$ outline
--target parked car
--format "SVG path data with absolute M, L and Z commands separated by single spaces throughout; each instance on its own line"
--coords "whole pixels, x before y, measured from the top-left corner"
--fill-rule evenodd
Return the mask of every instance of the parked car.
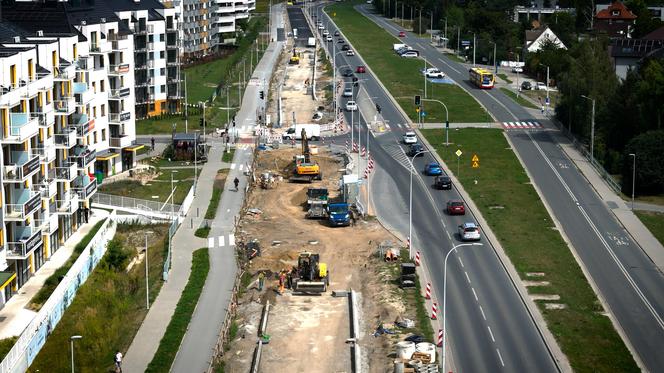
M 406 52 L 409 51 L 413 50 L 413 48 L 408 46 L 403 46 L 405 47 L 398 48 L 395 52 L 399 55 L 401 55 Z
M 355 101 L 354 101 L 351 100 L 346 103 L 346 111 L 356 111 L 357 109 L 357 105 Z
M 338 30 L 334 32 L 334 36 L 339 36 L 340 34 Z
M 401 54 L 401 57 L 408 58 L 414 58 L 419 57 L 419 53 L 418 51 L 410 50 Z
M 405 37 L 406 35 L 407 34 L 403 31 L 400 31 L 398 35 L 400 37 Z
M 424 155 L 423 149 L 424 151 L 424 149 L 422 145 L 418 143 L 414 143 L 416 144 L 411 144 L 408 149 L 407 154 L 409 157 L 413 157 L 417 155 L 418 157 Z
M 354 75 L 353 71 L 350 69 L 346 69 L 342 72 L 342 76 L 347 77 L 353 77 Z
M 350 50 L 350 46 L 348 44 L 344 44 L 342 47 L 342 51 L 346 51 Z
M 352 97 L 353 95 L 353 88 L 351 87 L 346 87 L 343 92 L 343 97 Z
M 523 81 L 525 82 L 522 82 L 521 87 L 522 90 L 530 90 L 532 89 L 532 85 L 531 82 L 527 81 Z
M 365 66 L 359 65 L 361 66 L 357 66 L 356 71 L 356 73 L 366 73 L 366 69 Z
M 445 74 L 436 68 L 430 68 L 426 70 L 425 74 L 427 78 L 434 78 L 441 79 L 445 77 Z
M 346 56 L 355 56 L 355 52 L 352 50 L 350 49 L 346 51 Z
M 452 182 L 450 177 L 446 176 L 437 176 L 434 180 L 434 188 L 444 190 L 451 190 L 452 188 Z
M 535 86 L 535 89 L 538 90 L 548 90 L 548 88 L 544 82 L 537 82 Z
M 428 176 L 437 176 L 442 175 L 443 171 L 442 168 L 439 163 L 435 162 L 431 162 L 431 163 L 426 164 L 424 170 L 424 174 Z
M 328 42 L 332 42 L 333 40 L 332 36 L 328 35 L 326 38 L 327 43 Z
M 404 144 L 414 144 L 418 142 L 418 140 L 415 132 L 413 131 L 407 131 L 403 136 L 403 138 L 402 139 Z
M 515 66 L 513 67 L 512 68 L 512 72 L 515 73 L 523 73 L 523 68 L 519 66 Z
M 458 229 L 459 235 L 462 241 L 478 241 L 481 239 L 480 230 L 478 226 L 473 222 L 467 222 L 459 226 Z
M 447 206 L 446 210 L 449 215 L 465 215 L 465 207 L 463 201 L 459 200 L 451 200 L 447 202 Z

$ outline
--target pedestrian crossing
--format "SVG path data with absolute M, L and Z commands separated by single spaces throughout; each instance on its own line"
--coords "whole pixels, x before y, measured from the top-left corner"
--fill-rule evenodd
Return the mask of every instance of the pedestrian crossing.
M 541 123 L 536 121 L 519 121 L 515 122 L 502 122 L 502 125 L 504 129 L 542 129 L 543 127 Z
M 235 238 L 233 233 L 229 233 L 229 234 L 216 237 L 208 237 L 208 248 L 220 247 L 231 246 L 235 246 Z

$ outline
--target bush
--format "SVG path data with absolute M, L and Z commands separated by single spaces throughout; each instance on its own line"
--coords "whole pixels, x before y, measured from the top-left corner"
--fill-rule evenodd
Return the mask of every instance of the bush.
M 664 193 L 664 157 L 662 157 L 662 151 L 664 151 L 664 131 L 659 130 L 657 131 L 650 131 L 634 137 L 627 145 L 625 149 L 623 167 L 623 182 L 622 189 L 625 194 L 631 194 L 632 188 L 632 173 L 633 159 L 629 154 L 636 154 L 636 194 L 643 195 L 655 195 Z
M 114 239 L 108 242 L 107 252 L 101 264 L 104 268 L 118 272 L 123 270 L 126 268 L 131 254 L 129 249 L 124 248 L 121 242 L 116 239 Z

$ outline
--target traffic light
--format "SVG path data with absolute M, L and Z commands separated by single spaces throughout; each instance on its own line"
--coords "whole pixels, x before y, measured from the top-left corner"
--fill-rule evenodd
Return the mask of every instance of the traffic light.
M 204 126 L 204 120 L 201 116 L 201 118 L 199 118 L 199 126 L 202 127 Z
M 264 91 L 260 91 L 260 99 L 264 99 L 264 95 L 265 97 L 264 92 Z
M 416 106 L 420 106 L 421 104 L 421 96 L 419 95 L 415 95 L 414 101 Z

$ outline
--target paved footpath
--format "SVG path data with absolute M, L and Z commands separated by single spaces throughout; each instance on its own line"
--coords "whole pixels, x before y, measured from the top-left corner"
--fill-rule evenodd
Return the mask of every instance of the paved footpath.
M 202 247 L 210 247 L 210 270 L 200 298 L 171 370 L 175 372 L 204 372 L 208 369 L 221 327 L 231 298 L 235 275 L 237 270 L 234 248 L 234 221 L 241 207 L 247 182 L 244 172 L 251 163 L 252 151 L 250 147 L 242 145 L 242 138 L 249 138 L 255 121 L 256 109 L 261 103 L 257 95 L 262 86 L 248 85 L 243 98 L 242 106 L 236 117 L 239 127 L 246 127 L 245 133 L 240 133 L 240 143 L 237 147 L 217 213 L 208 239 L 202 239 L 194 236 L 194 232 L 201 224 L 212 194 L 213 181 L 218 170 L 229 165 L 220 161 L 225 147 L 219 138 L 209 136 L 207 140 L 211 147 L 207 163 L 203 166 L 196 189 L 195 198 L 185 220 L 176 233 L 173 239 L 172 265 L 168 280 L 164 285 L 126 354 L 123 369 L 128 372 L 144 372 L 153 357 L 170 321 L 190 274 L 192 252 Z M 272 42 L 252 76 L 269 82 L 273 66 L 282 47 L 280 43 Z M 236 177 L 241 180 L 239 191 L 234 191 L 232 180 Z M 284 23 L 280 17 L 273 23 L 275 36 L 277 26 Z M 273 17 L 281 13 L 281 6 L 274 6 Z

